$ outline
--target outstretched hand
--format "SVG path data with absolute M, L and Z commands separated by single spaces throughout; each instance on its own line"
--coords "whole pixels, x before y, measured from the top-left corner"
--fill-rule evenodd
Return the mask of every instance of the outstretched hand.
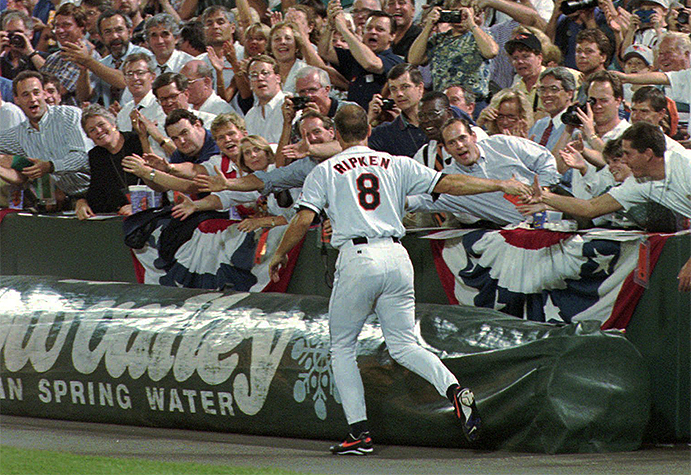
M 195 184 L 199 187 L 199 191 L 204 192 L 213 192 L 222 191 L 228 189 L 228 181 L 218 167 L 214 165 L 214 169 L 217 175 L 208 175 L 198 174 L 194 179 Z
M 280 281 L 280 270 L 286 266 L 288 262 L 288 255 L 282 255 L 274 254 L 270 263 L 269 268 L 269 273 L 272 281 L 276 283 Z

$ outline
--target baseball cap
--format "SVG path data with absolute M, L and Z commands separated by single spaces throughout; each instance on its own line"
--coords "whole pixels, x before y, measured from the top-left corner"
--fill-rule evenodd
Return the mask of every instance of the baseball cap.
M 512 39 L 505 44 L 505 49 L 509 55 L 513 54 L 517 46 L 523 46 L 533 51 L 537 54 L 540 54 L 542 51 L 542 46 L 540 42 L 536 36 L 531 33 L 523 32 L 519 33 Z
M 633 55 L 639 56 L 642 60 L 646 62 L 648 66 L 653 65 L 654 58 L 652 49 L 644 45 L 640 44 L 633 44 L 625 50 L 623 56 L 623 60 L 626 61 Z
M 659 5 L 666 9 L 669 9 L 670 5 L 670 0 L 632 0 L 629 4 L 629 9 L 633 10 L 638 7 L 641 3 L 646 2 L 654 3 Z

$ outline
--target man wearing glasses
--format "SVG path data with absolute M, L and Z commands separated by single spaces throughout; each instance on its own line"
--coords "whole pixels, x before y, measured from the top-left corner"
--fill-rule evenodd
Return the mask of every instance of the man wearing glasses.
M 541 73 L 537 92 L 545 110 L 549 115 L 538 120 L 529 131 L 528 136 L 534 141 L 547 148 L 551 151 L 565 130 L 565 125 L 562 121 L 562 115 L 573 102 L 574 91 L 577 89 L 577 85 L 571 73 L 564 67 L 556 67 L 547 69 Z
M 247 130 L 249 135 L 259 135 L 265 138 L 269 143 L 278 143 L 280 139 L 284 121 L 282 106 L 286 96 L 281 89 L 280 76 L 277 71 L 278 67 L 276 62 L 272 57 L 265 55 L 260 55 L 255 57 L 250 61 L 248 69 L 251 89 L 256 99 L 255 105 L 249 110 L 245 117 Z

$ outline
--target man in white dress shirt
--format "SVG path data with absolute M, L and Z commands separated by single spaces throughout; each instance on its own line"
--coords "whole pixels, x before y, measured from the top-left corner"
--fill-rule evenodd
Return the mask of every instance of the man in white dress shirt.
M 221 98 L 214 90 L 214 84 L 213 69 L 205 61 L 194 59 L 185 64 L 185 66 L 179 72 L 188 79 L 189 102 L 194 110 L 216 114 L 229 113 L 234 111 L 230 104 Z
M 149 48 L 155 57 L 156 67 L 155 73 L 158 75 L 168 72 L 179 72 L 185 64 L 195 58 L 189 54 L 175 48 L 177 39 L 181 28 L 171 15 L 165 13 L 161 13 L 147 19 L 144 28 L 144 32 L 147 44 Z
M 279 143 L 284 120 L 282 110 L 285 95 L 281 89 L 281 80 L 276 62 L 272 57 L 265 55 L 260 55 L 250 60 L 249 67 L 250 86 L 257 102 L 248 112 L 245 118 L 248 134 L 261 136 L 271 143 Z

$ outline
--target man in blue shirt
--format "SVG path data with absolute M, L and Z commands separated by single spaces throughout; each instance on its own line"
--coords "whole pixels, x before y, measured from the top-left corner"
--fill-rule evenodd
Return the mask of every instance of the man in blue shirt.
M 419 127 L 418 113 L 419 103 L 424 93 L 424 84 L 422 75 L 417 68 L 407 63 L 403 63 L 393 67 L 388 76 L 388 84 L 391 97 L 401 112 L 392 122 L 386 122 L 374 128 L 368 142 L 370 148 L 396 155 L 402 155 L 413 157 L 416 153 L 427 141 L 426 135 Z M 375 96 L 371 103 L 368 115 L 372 122 L 373 116 L 380 115 L 382 102 L 380 96 Z
M 396 30 L 396 25 L 392 16 L 380 11 L 370 12 L 365 28 L 362 40 L 349 30 L 339 0 L 331 0 L 328 7 L 329 19 L 327 31 L 322 36 L 319 43 L 319 55 L 333 64 L 336 68 L 349 82 L 348 94 L 347 99 L 357 103 L 366 109 L 373 96 L 381 91 L 386 82 L 389 70 L 395 65 L 404 62 L 401 58 L 393 53 L 391 48 Z M 332 38 L 334 31 L 340 32 L 350 49 L 333 48 Z
M 177 109 L 170 113 L 166 119 L 165 126 L 166 132 L 175 145 L 177 149 L 170 157 L 170 162 L 174 164 L 179 164 L 187 162 L 191 164 L 200 164 L 208 159 L 212 156 L 220 153 L 219 149 L 210 132 L 203 127 L 202 123 L 195 114 L 187 110 L 181 109 Z

